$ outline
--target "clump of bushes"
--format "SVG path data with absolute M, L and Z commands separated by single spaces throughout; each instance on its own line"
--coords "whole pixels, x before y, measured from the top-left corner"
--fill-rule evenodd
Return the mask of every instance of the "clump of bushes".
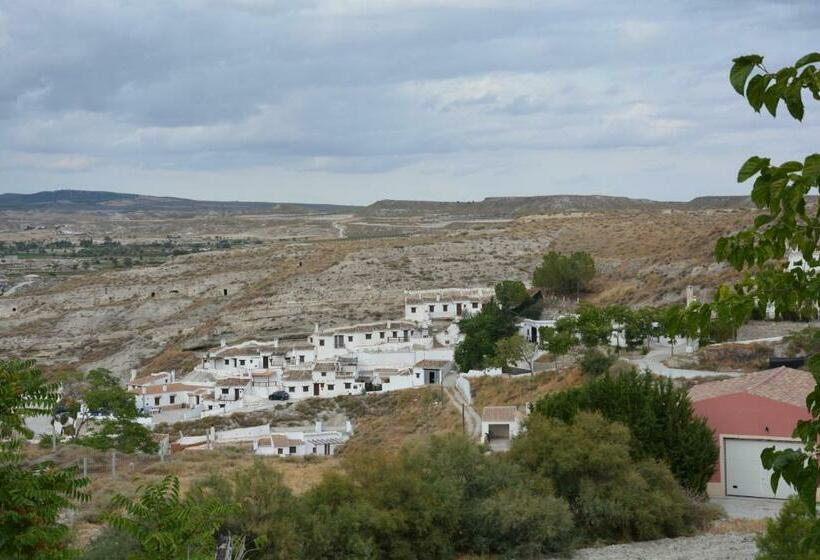
M 651 458 L 666 464 L 681 485 L 694 494 L 704 494 L 707 482 L 713 474 L 719 451 L 712 432 L 705 420 L 694 415 L 686 390 L 676 386 L 668 379 L 655 377 L 648 372 L 639 373 L 634 368 L 617 376 L 604 375 L 578 388 L 547 395 L 535 405 L 535 414 L 570 422 L 582 411 L 598 412 L 606 419 L 624 424 L 631 433 L 631 454 L 634 459 Z
M 812 515 L 804 504 L 796 497 L 792 497 L 786 502 L 777 518 L 768 520 L 766 532 L 757 538 L 758 553 L 757 560 L 777 560 L 795 558 L 800 558 L 804 560 L 820 560 L 820 547 L 808 551 L 805 546 L 801 546 L 801 541 L 820 531 L 820 523 L 816 517 Z
M 575 524 L 585 541 L 614 541 L 647 540 L 688 534 L 714 516 L 714 511 L 691 499 L 677 482 L 667 466 L 650 457 L 635 459 L 631 455 L 632 437 L 628 428 L 622 424 L 608 421 L 598 413 L 580 412 L 569 422 L 541 415 L 531 416 L 526 434 L 516 439 L 510 454 L 511 459 L 534 474 L 552 483 L 558 495 L 569 503 Z
M 593 377 L 598 377 L 608 372 L 617 359 L 615 356 L 604 352 L 596 348 L 590 348 L 583 353 L 580 362 L 581 370 L 588 376 Z

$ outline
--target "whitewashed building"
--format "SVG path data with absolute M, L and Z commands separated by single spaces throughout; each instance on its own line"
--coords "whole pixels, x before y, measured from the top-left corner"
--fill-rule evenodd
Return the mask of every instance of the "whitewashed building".
M 412 291 L 405 291 L 404 314 L 405 320 L 420 323 L 426 320 L 448 320 L 453 321 L 460 320 L 466 313 L 478 313 L 484 305 L 493 298 L 495 291 L 491 288 L 448 288 L 443 289 Z
M 512 439 L 516 437 L 520 432 L 524 415 L 516 406 L 488 406 L 483 409 L 481 417 L 482 423 L 482 442 L 490 446 L 493 451 L 505 451 L 509 449 Z
M 377 322 L 330 328 L 322 330 L 316 325 L 314 332 L 308 339 L 314 348 L 317 361 L 327 360 L 338 356 L 348 355 L 360 350 L 382 346 L 389 346 L 395 348 L 410 347 L 414 344 L 429 344 L 429 340 L 424 337 L 416 324 L 405 321 L 383 321 Z

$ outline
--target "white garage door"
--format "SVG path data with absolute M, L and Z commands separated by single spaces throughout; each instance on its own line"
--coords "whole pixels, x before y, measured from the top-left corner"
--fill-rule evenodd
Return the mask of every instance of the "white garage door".
M 786 499 L 794 493 L 791 487 L 781 480 L 776 495 L 772 492 L 770 480 L 771 471 L 764 470 L 760 457 L 762 450 L 773 445 L 777 450 L 793 448 L 798 450 L 801 446 L 797 443 L 763 440 L 730 439 L 726 438 L 724 442 L 724 450 L 726 481 L 726 495 Z

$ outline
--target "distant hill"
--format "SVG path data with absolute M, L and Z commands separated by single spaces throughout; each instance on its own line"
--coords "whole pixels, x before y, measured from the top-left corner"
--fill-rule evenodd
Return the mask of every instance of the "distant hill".
M 544 196 L 510 197 L 493 197 L 471 202 L 454 202 L 383 200 L 374 203 L 360 210 L 358 214 L 372 216 L 415 216 L 427 214 L 433 215 L 437 214 L 475 216 L 491 218 L 515 217 L 529 215 L 575 212 L 605 212 L 612 211 L 660 209 L 697 210 L 743 208 L 753 208 L 751 198 L 743 196 L 716 196 L 696 198 L 688 202 L 667 202 L 621 197 L 593 195 L 549 195 Z
M 592 195 L 557 195 L 486 198 L 480 201 L 457 202 L 437 201 L 381 200 L 367 206 L 337 205 L 327 204 L 205 201 L 171 197 L 162 197 L 99 191 L 69 190 L 55 190 L 28 194 L 0 194 L 0 210 L 71 212 L 127 213 L 131 212 L 188 214 L 213 212 L 223 214 L 277 213 L 294 215 L 352 213 L 368 217 L 391 217 L 432 215 L 489 218 L 509 218 L 530 215 L 575 212 L 599 212 L 660 209 L 695 210 L 746 208 L 754 207 L 748 196 L 717 196 L 699 197 L 687 202 L 667 202 L 623 197 Z
M 210 212 L 223 213 L 275 213 L 290 214 L 341 213 L 352 212 L 360 208 L 353 206 L 318 204 L 283 203 L 226 201 L 204 201 L 170 197 L 162 197 L 100 191 L 68 190 L 55 190 L 26 194 L 0 194 L 0 211 L 5 210 L 30 211 L 36 210 L 71 213 L 75 212 L 124 213 L 136 212 L 151 213 L 177 213 L 181 214 Z

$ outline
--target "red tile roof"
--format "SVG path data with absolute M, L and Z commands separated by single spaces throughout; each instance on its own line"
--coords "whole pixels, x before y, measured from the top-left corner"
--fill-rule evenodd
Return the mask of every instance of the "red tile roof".
M 808 372 L 785 367 L 752 373 L 729 379 L 699 384 L 689 389 L 689 397 L 692 402 L 696 402 L 728 395 L 742 393 L 753 395 L 800 407 L 806 407 L 806 397 L 815 388 L 815 381 L 812 375 Z

